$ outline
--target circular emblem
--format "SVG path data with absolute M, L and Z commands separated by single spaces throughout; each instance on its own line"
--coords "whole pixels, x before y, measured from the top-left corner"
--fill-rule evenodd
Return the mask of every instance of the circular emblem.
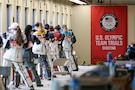
M 103 16 L 102 17 L 100 20 L 100 24 L 103 30 L 111 32 L 109 31 L 111 31 L 115 30 L 118 24 L 118 21 L 115 15 L 111 14 L 106 14 Z

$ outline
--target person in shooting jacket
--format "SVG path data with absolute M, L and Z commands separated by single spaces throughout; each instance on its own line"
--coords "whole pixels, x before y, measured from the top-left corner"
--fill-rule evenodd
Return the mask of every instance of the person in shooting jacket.
M 35 30 L 37 30 L 33 33 L 34 37 L 34 43 L 33 47 L 34 51 L 37 46 L 38 48 L 38 50 L 32 53 L 37 54 L 38 54 L 39 58 L 39 60 L 43 69 L 42 71 L 44 72 L 42 73 L 44 78 L 48 80 L 52 79 L 51 78 L 51 70 L 49 64 L 47 60 L 47 50 L 46 46 L 47 48 L 46 43 L 47 40 L 46 39 L 47 30 L 45 29 L 44 28 L 41 22 L 37 22 L 35 25 Z M 34 46 L 35 44 L 36 46 L 35 48 Z M 39 49 L 40 47 L 40 51 Z
M 132 43 L 130 46 L 129 44 L 126 50 L 126 54 L 128 57 L 128 59 L 132 59 L 135 60 L 135 43 Z
M 37 86 L 40 87 L 38 86 L 43 86 L 41 83 L 41 81 L 37 73 L 36 68 L 34 62 L 32 50 L 33 43 L 32 34 L 31 35 L 32 31 L 32 26 L 31 25 L 27 25 L 25 28 L 24 34 L 25 33 L 27 39 L 27 43 L 24 44 L 23 49 L 23 57 L 24 65 L 32 71 L 32 74 L 36 83 Z
M 26 68 L 23 64 L 22 56 L 22 52 L 23 44 L 26 43 L 27 39 L 26 41 L 26 36 L 22 33 L 18 23 L 14 22 L 9 28 L 9 29 L 12 34 L 10 34 L 9 38 L 10 44 L 10 48 L 7 50 L 6 51 L 3 57 L 3 66 L 12 66 L 12 64 L 14 65 L 15 69 L 20 75 L 27 87 L 29 87 L 30 90 L 34 90 L 34 87 L 31 79 L 30 78 Z

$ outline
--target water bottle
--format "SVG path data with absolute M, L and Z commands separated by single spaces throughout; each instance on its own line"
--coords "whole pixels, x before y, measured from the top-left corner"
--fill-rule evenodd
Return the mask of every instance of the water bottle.
M 107 64 L 109 67 L 109 63 L 112 61 L 112 54 L 113 53 L 109 52 L 107 54 Z
M 132 89 L 134 90 L 135 88 L 135 72 L 134 75 L 132 83 Z
M 74 76 L 71 81 L 69 83 L 69 90 L 80 90 L 80 85 L 78 80 L 77 80 Z
M 114 77 L 115 75 L 115 63 L 114 62 L 110 62 L 109 65 L 109 73 L 111 77 Z
M 112 60 L 112 54 L 113 53 L 109 52 L 107 54 L 107 61 L 109 64 Z
M 133 68 L 133 59 L 130 59 L 130 68 L 129 66 L 130 69 Z

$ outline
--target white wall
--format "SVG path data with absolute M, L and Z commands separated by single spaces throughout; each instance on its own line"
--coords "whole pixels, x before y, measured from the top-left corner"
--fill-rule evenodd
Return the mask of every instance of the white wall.
M 83 63 L 81 62 L 86 61 L 89 65 L 90 61 L 90 56 L 91 58 L 90 54 L 91 55 L 90 53 L 91 49 L 90 47 L 92 46 L 90 46 L 92 42 L 90 40 L 90 26 L 91 28 L 90 24 L 91 26 L 90 22 L 91 24 L 90 19 L 90 6 L 74 6 L 72 7 L 73 11 L 72 18 L 71 24 L 72 22 L 72 28 L 74 31 L 77 37 L 77 43 L 73 46 L 75 46 L 74 48 L 76 51 L 79 58 L 79 63 Z M 128 8 L 128 44 L 132 44 L 130 43 L 135 42 L 135 5 L 129 5 Z
M 19 17 L 20 23 L 19 23 L 23 31 L 25 27 L 24 21 L 25 22 L 24 20 L 25 16 L 24 17 L 25 11 L 24 13 L 25 8 L 28 8 L 29 11 L 27 12 L 29 13 L 28 16 L 28 24 L 32 24 L 32 10 L 35 9 L 36 11 L 35 24 L 38 21 L 40 21 L 40 10 L 44 11 L 43 12 L 43 20 L 46 21 L 46 11 L 50 12 L 49 13 L 49 23 L 47 24 L 50 24 L 54 26 L 56 26 L 56 21 L 53 21 L 52 16 L 53 11 L 55 13 L 55 17 L 56 17 L 56 13 L 59 13 L 60 16 L 62 13 L 65 15 L 66 15 L 70 16 L 71 14 L 71 3 L 66 0 L 0 0 L 0 24 L 1 28 L 0 26 L 0 31 L 7 31 L 5 30 L 6 28 L 6 5 L 10 5 L 11 7 L 10 24 L 13 22 L 13 17 L 16 22 L 16 6 L 19 6 L 20 8 L 19 13 L 20 11 L 20 15 Z M 65 23 L 67 22 L 62 23 L 61 21 L 61 17 L 60 17 L 60 21 L 59 25 L 67 24 L 67 25 L 70 29 L 70 23 Z M 66 18 L 64 18 L 64 21 L 66 21 Z M 43 22 L 42 20 L 41 22 Z
M 48 24 L 53 25 L 51 26 L 56 26 L 58 24 L 62 26 L 63 24 L 67 24 L 68 28 L 71 28 L 71 23 L 70 23 L 72 12 L 71 3 L 67 0 L 0 0 L 0 33 L 7 31 L 7 23 L 9 23 L 9 24 L 13 23 L 13 17 L 15 22 L 16 22 L 17 18 L 16 17 L 16 8 L 18 5 L 20 9 L 19 10 L 19 24 L 22 30 L 24 30 L 25 26 L 25 8 L 28 8 L 28 18 L 27 21 L 29 22 L 27 23 L 32 25 L 32 15 L 33 17 L 32 12 L 34 8 L 36 10 L 35 17 L 35 23 L 40 21 L 40 10 L 42 10 L 43 17 L 41 22 L 47 23 L 46 22 L 46 11 L 50 12 L 49 13 L 49 17 L 48 15 L 49 20 Z M 9 22 L 5 21 L 7 20 L 6 15 L 7 15 L 6 11 L 7 9 L 7 5 L 10 5 L 11 8 L 10 9 L 11 14 L 9 15 L 10 17 Z M 56 17 L 56 13 L 59 13 L 59 23 L 56 23 L 57 18 L 53 20 L 52 18 L 52 14 L 54 11 L 55 15 L 54 17 Z M 69 23 L 65 22 L 66 20 L 66 19 L 65 15 L 68 15 L 69 19 L 68 17 Z M 1 53 L 0 54 L 0 64 L 1 66 L 2 57 Z M 64 22 L 62 23 L 62 19 L 61 15 L 63 14 L 64 16 L 64 20 L 63 20 Z M 1 50 L 0 51 L 1 52 Z
M 75 45 L 74 46 L 75 51 L 76 49 L 76 53 L 78 57 L 78 61 L 80 65 L 83 61 L 87 61 L 85 62 L 90 63 L 90 42 L 91 44 L 90 39 L 90 6 L 74 6 L 72 7 L 73 15 L 72 13 L 72 18 L 71 22 L 72 28 L 77 38 L 77 41 Z
M 130 43 L 135 42 L 135 5 L 129 5 L 128 8 L 128 44 L 132 44 Z

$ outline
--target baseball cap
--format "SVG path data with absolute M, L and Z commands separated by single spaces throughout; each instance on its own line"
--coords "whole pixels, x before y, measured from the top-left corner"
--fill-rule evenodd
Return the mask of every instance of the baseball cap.
M 44 28 L 47 29 L 49 29 L 49 24 L 45 24 Z
M 19 24 L 15 22 L 16 23 L 12 23 L 10 27 L 7 29 L 16 29 L 17 27 L 18 25 L 19 27 Z

